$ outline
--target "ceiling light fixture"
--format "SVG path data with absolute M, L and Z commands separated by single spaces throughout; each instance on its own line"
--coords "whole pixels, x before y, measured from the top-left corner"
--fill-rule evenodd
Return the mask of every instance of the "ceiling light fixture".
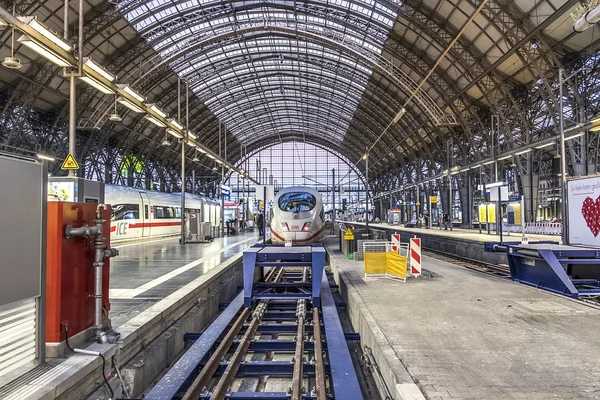
M 18 69 L 22 68 L 22 65 L 19 58 L 14 57 L 15 37 L 15 30 L 14 26 L 10 29 L 12 30 L 11 35 L 11 56 L 7 56 L 2 63 L 3 66 L 10 69 Z
M 565 138 L 565 141 L 573 139 L 579 137 L 583 136 L 586 133 L 584 132 L 580 132 L 576 134 Z M 598 129 L 600 129 L 599 127 Z
M 51 161 L 51 162 L 55 161 L 55 158 L 47 155 L 37 153 L 37 158 L 42 160 Z
M 166 118 L 167 114 L 164 112 L 153 103 L 146 104 L 146 106 L 148 109 L 160 117 L 165 118 Z
M 22 35 L 18 40 L 18 42 L 24 45 L 56 65 L 62 67 L 70 67 L 71 65 L 68 61 L 59 55 L 58 55 L 46 47 L 40 44 L 32 39 L 27 35 Z
M 179 139 L 182 139 L 183 137 L 184 136 L 177 131 L 171 128 L 167 128 L 167 133 L 168 133 L 175 137 Z
M 37 17 L 33 16 L 27 16 L 25 17 L 18 17 L 18 19 L 28 25 L 38 33 L 66 52 L 72 51 L 72 46 L 67 42 L 62 39 L 43 24 L 38 21 Z
M 530 149 L 526 149 L 519 152 L 516 152 L 515 155 L 521 155 L 532 151 L 532 149 L 528 148 Z
M 168 119 L 167 122 L 173 126 L 179 129 L 179 130 L 183 130 L 183 126 L 174 119 Z
M 406 110 L 404 107 L 403 108 L 399 110 L 399 111 L 396 115 L 393 120 L 393 123 L 397 123 L 402 117 L 405 114 Z
M 137 113 L 143 113 L 145 112 L 142 108 L 123 97 L 119 97 L 117 100 L 119 103 L 125 106 L 131 110 Z
M 115 76 L 106 71 L 103 67 L 96 63 L 90 58 L 83 58 L 84 62 L 83 67 L 85 72 L 89 72 L 91 71 L 105 79 L 110 82 L 112 82 L 115 80 Z
M 159 127 L 163 127 L 162 128 L 166 127 L 166 124 L 165 124 L 161 121 L 150 115 L 145 115 L 144 118 L 148 120 L 150 122 Z
M 105 85 L 101 82 L 89 76 L 83 76 L 79 77 L 79 79 L 84 82 L 93 87 L 99 91 L 105 94 L 113 94 L 115 93 L 113 89 L 108 86 Z
M 144 97 L 139 94 L 128 85 L 118 84 L 117 87 L 118 87 L 130 96 L 132 97 L 136 100 L 140 102 L 144 102 Z

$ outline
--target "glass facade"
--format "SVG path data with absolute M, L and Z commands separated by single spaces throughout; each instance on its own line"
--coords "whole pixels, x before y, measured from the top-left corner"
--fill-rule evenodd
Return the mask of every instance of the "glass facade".
M 330 210 L 333 206 L 333 200 L 332 187 L 335 188 L 335 202 L 337 208 L 342 208 L 343 200 L 349 205 L 365 198 L 364 183 L 362 179 L 349 164 L 350 161 L 332 152 L 311 144 L 293 141 L 279 144 L 265 148 L 250 156 L 242 163 L 236 166 L 249 172 L 250 177 L 263 184 L 274 184 L 276 193 L 281 188 L 293 186 L 305 186 L 313 188 L 319 191 L 323 198 L 326 210 Z M 245 181 L 246 187 L 245 191 L 250 191 L 250 197 L 254 196 L 255 184 L 241 179 L 236 173 L 230 178 L 229 185 L 232 190 L 231 200 L 238 201 L 243 195 L 243 186 Z M 333 178 L 333 170 L 335 170 L 335 182 Z

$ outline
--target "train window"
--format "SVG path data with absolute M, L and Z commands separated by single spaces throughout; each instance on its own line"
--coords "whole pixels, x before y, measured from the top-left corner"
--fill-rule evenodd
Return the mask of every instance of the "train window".
M 166 213 L 166 218 L 170 218 L 171 219 L 175 218 L 175 214 L 174 207 L 165 207 Z
M 164 215 L 164 208 L 159 206 L 154 206 L 154 218 L 159 219 L 165 218 Z
M 278 205 L 281 211 L 294 212 L 311 211 L 315 206 L 317 201 L 314 195 L 306 192 L 290 192 L 281 195 L 280 199 L 279 197 Z
M 144 205 L 145 213 L 144 211 L 145 215 L 145 219 L 149 219 L 149 207 L 146 203 L 146 205 Z
M 175 209 L 175 217 L 177 218 L 181 218 L 181 209 L 182 208 L 178 207 L 176 208 Z
M 111 221 L 123 220 L 130 219 L 139 219 L 139 205 L 135 204 L 118 204 L 112 206 L 111 213 Z

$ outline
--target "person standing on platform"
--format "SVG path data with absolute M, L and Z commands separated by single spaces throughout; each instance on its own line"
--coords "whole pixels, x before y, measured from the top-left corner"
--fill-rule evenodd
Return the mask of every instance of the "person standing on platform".
M 425 228 L 426 229 L 430 228 L 429 227 L 429 216 L 428 214 L 424 214 L 423 217 Z
M 443 214 L 444 230 L 448 230 L 449 222 L 449 215 L 446 213 Z
M 258 230 L 259 236 L 263 236 L 264 232 L 264 225 L 263 227 L 264 221 L 264 215 L 262 210 L 259 210 L 258 214 L 256 218 L 256 223 Z

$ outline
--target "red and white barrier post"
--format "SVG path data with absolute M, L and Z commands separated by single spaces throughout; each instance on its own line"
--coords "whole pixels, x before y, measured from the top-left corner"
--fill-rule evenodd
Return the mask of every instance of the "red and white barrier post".
M 421 275 L 421 238 L 410 238 L 410 271 L 412 275 L 416 277 Z

